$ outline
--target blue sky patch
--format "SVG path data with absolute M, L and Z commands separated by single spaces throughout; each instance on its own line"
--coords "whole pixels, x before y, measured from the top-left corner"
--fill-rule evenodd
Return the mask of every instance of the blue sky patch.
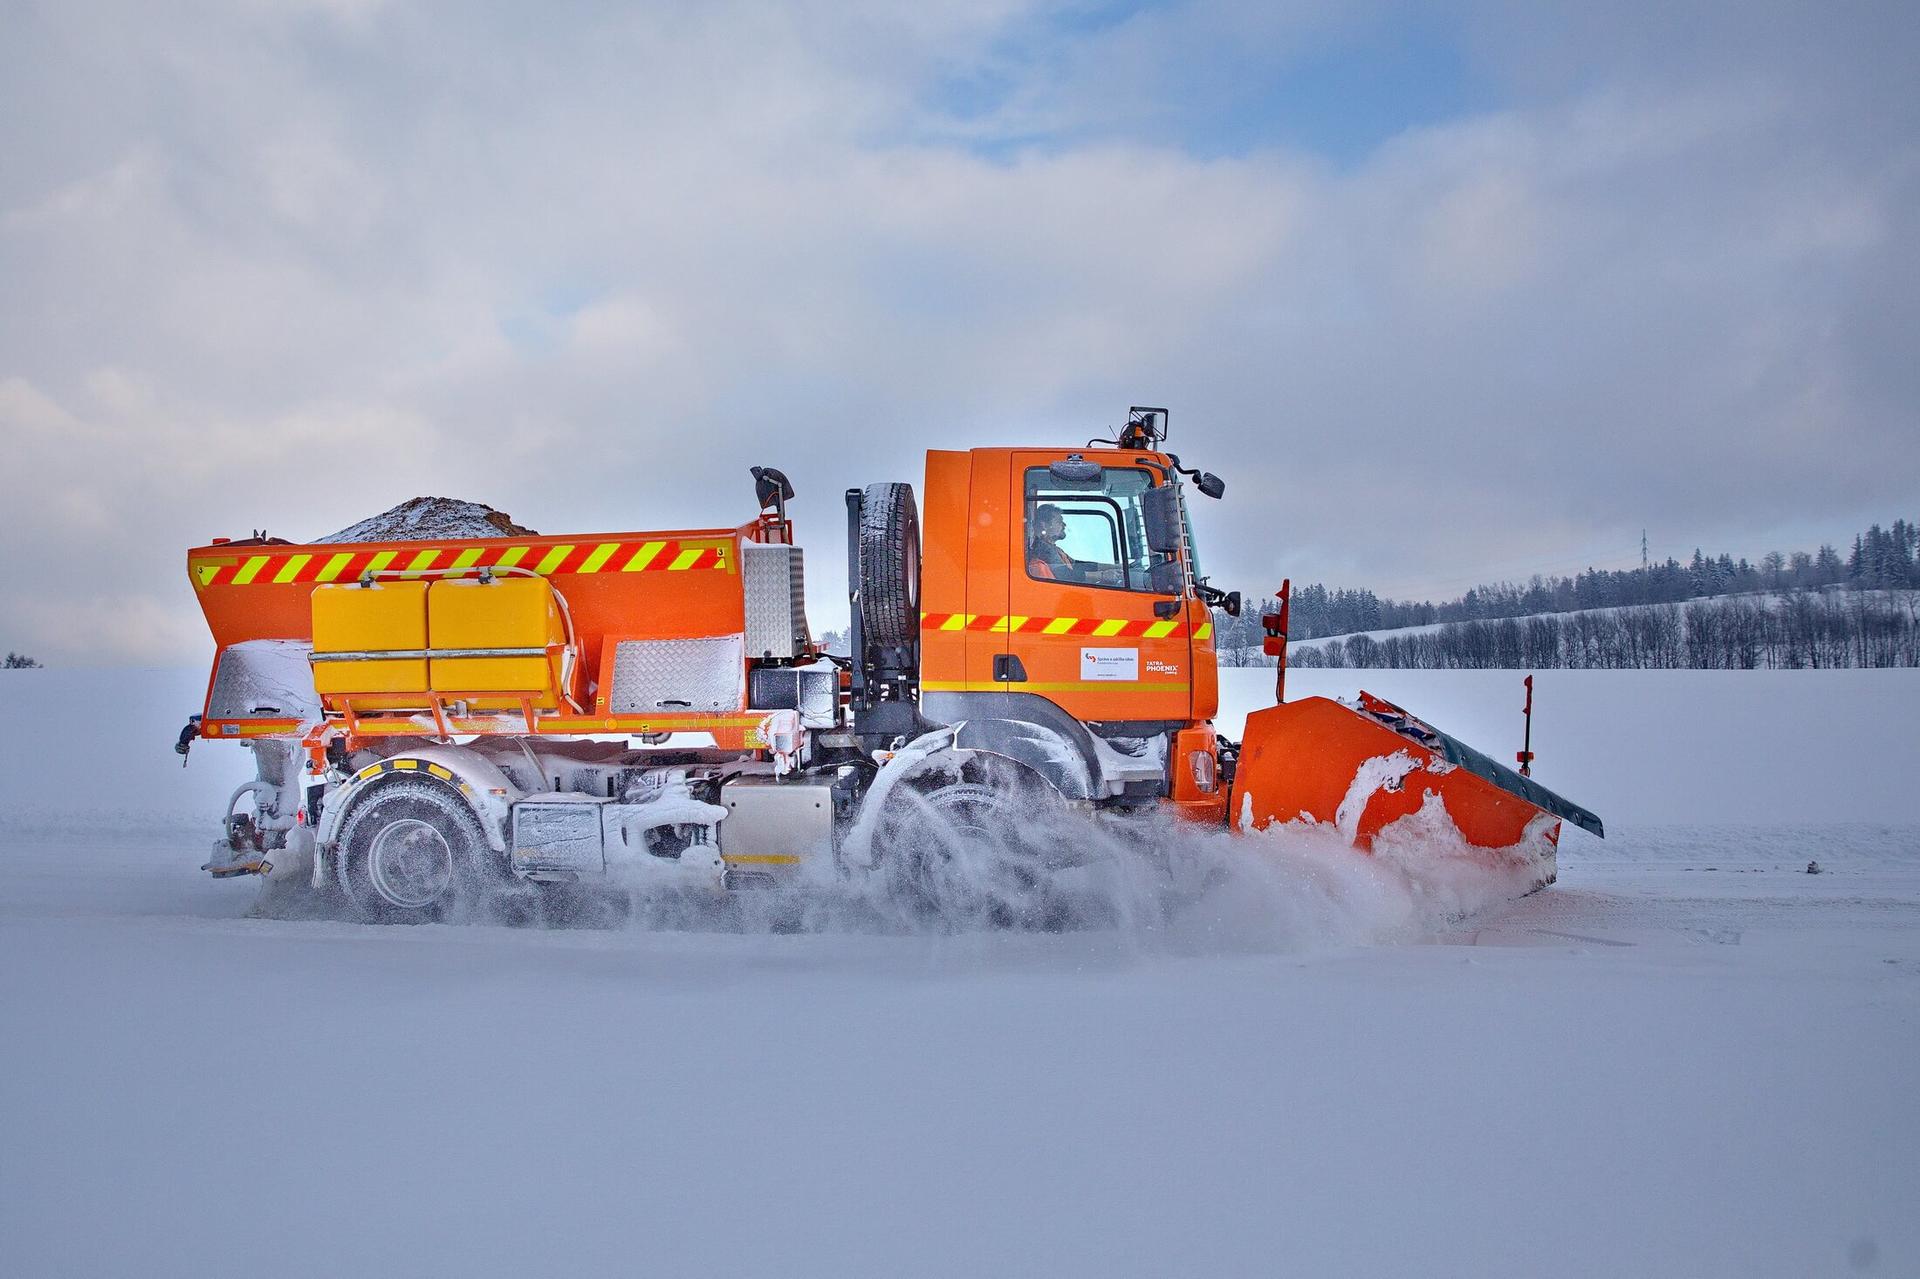
M 1208 158 L 1279 147 L 1308 151 L 1342 168 L 1358 163 L 1400 132 L 1501 106 L 1497 86 L 1469 62 L 1454 31 L 1438 20 L 1418 14 L 1272 37 L 1270 46 L 1230 30 L 1168 48 L 1142 84 L 1125 81 L 1116 66 L 1112 103 L 1074 101 L 1062 95 L 1086 92 L 1083 69 L 1077 89 L 1069 70 L 1102 53 L 1095 45 L 1137 17 L 1166 6 L 1135 4 L 1083 7 L 1010 29 L 975 61 L 955 69 L 931 87 L 924 101 L 937 122 L 923 139 L 955 144 L 999 161 L 1029 150 L 1049 151 L 1094 142 L 1132 141 L 1171 146 Z

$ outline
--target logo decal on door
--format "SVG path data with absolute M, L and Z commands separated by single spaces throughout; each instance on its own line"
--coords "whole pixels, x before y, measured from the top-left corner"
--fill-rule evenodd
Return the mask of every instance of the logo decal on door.
M 1082 681 L 1137 681 L 1139 677 L 1139 650 L 1135 648 L 1100 648 L 1082 647 L 1080 669 Z

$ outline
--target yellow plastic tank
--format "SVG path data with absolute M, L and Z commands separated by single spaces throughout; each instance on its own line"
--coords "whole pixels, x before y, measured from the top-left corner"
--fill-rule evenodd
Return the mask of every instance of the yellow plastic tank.
M 423 652 L 427 647 L 427 583 L 416 581 L 393 581 L 364 586 L 356 584 L 322 584 L 313 590 L 311 606 L 315 660 L 313 664 L 316 691 L 325 697 L 350 699 L 357 709 L 407 708 L 426 705 L 429 671 Z M 375 654 L 386 652 L 405 653 L 411 656 L 325 661 L 327 654 Z
M 532 694 L 532 704 L 538 709 L 555 709 L 559 704 L 563 673 L 564 622 L 551 585 L 543 578 L 506 577 L 487 581 L 455 579 L 437 581 L 428 589 L 427 602 L 431 689 L 441 697 L 466 699 L 476 709 L 514 709 L 519 698 L 472 697 L 484 693 Z M 460 656 L 463 650 L 523 650 L 517 655 Z

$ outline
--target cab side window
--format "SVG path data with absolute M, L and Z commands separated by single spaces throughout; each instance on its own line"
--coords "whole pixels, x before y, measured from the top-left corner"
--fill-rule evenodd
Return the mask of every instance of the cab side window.
M 1102 468 L 1098 479 L 1083 481 L 1062 481 L 1043 466 L 1025 471 L 1024 529 L 1028 575 L 1032 578 L 1143 592 L 1156 590 L 1151 581 L 1154 557 L 1148 551 L 1140 502 L 1152 480 L 1145 468 Z

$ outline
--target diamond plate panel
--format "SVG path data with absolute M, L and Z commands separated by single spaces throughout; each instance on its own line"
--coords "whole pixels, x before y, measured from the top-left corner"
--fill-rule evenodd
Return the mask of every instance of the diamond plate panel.
M 747 652 L 756 657 L 793 658 L 803 650 L 808 639 L 804 610 L 803 552 L 795 546 L 747 543 L 742 546 L 742 577 L 745 605 Z
M 299 640 L 248 640 L 229 646 L 221 653 L 206 712 L 211 719 L 293 718 L 305 721 L 319 719 L 320 711 L 310 661 L 313 645 Z
M 732 712 L 743 707 L 745 674 L 742 636 L 733 635 L 712 638 L 620 641 L 616 648 L 609 703 L 614 714 L 647 714 L 662 711 Z

